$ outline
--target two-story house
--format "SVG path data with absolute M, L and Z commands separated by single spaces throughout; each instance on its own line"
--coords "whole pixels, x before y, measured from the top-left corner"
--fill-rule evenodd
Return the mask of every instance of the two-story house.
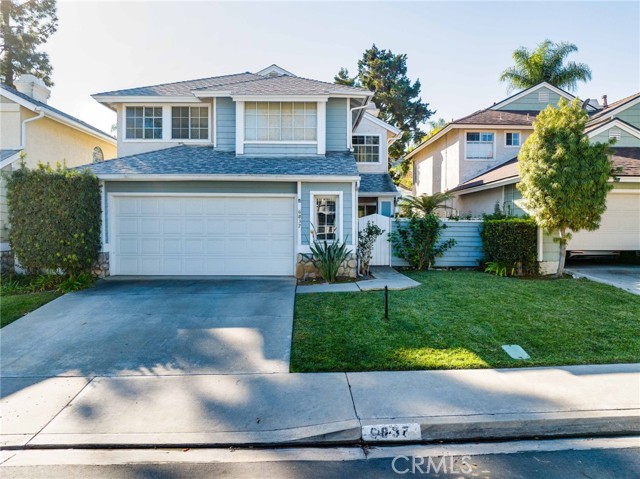
M 23 75 L 15 81 L 16 89 L 0 84 L 0 171 L 7 173 L 23 164 L 30 168 L 34 168 L 40 163 L 55 166 L 59 163 L 70 167 L 117 157 L 116 140 L 110 135 L 48 104 L 51 92 L 41 80 L 32 75 Z M 8 236 L 9 230 L 5 185 L 0 177 L 0 249 L 5 265 L 5 258 L 11 258 Z
M 256 73 L 243 73 L 95 94 L 94 99 L 117 112 L 118 159 L 89 166 L 103 184 L 103 246 L 108 255 L 111 275 L 293 275 L 301 272 L 302 253 L 309 253 L 312 240 L 345 241 L 355 255 L 358 216 L 375 212 L 391 215 L 397 193 L 387 173 L 387 146 L 399 131 L 368 112 L 371 91 L 298 77 L 274 64 Z M 355 274 L 355 257 L 350 262 L 351 274 Z
M 496 205 L 512 214 L 523 214 L 520 191 L 516 188 L 519 178 L 517 155 L 521 147 L 533 130 L 533 122 L 538 113 L 549 105 L 556 105 L 562 97 L 571 102 L 574 96 L 547 83 L 542 83 L 518 93 L 487 108 L 452 122 L 437 134 L 420 145 L 407 156 L 413 161 L 414 181 L 414 194 L 432 194 L 436 192 L 449 192 L 455 195 L 451 205 L 460 214 L 480 215 L 493 212 Z M 591 115 L 585 133 L 593 142 L 608 142 L 611 137 L 616 139 L 612 161 L 619 172 L 612 180 L 614 187 L 607 199 L 607 210 L 603 216 L 600 229 L 593 232 L 582 231 L 574 234 L 567 250 L 576 252 L 640 250 L 640 92 L 615 103 L 601 105 L 595 100 L 586 100 L 582 107 Z

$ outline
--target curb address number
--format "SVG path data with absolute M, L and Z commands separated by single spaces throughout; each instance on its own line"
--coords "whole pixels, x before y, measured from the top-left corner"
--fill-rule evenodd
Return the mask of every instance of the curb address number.
M 402 441 L 421 440 L 421 429 L 419 423 L 409 423 L 407 424 L 386 424 L 362 426 L 362 438 L 366 441 Z

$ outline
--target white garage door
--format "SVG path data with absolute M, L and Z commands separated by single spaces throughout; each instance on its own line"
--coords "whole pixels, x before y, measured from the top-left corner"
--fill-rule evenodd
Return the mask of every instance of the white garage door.
M 623 193 L 613 192 L 608 195 L 607 202 L 607 209 L 602 217 L 600 229 L 591 232 L 581 231 L 573 234 L 573 238 L 568 245 L 568 250 L 597 251 L 634 250 L 640 250 L 640 195 L 636 193 Z
M 288 197 L 198 197 L 176 196 L 112 196 L 112 274 L 121 275 L 292 275 L 294 266 L 294 200 Z

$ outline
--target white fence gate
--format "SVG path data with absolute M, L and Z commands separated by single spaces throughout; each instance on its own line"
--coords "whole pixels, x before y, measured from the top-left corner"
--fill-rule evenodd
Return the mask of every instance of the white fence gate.
M 359 218 L 358 223 L 358 227 L 359 231 L 365 229 L 368 223 L 370 221 L 385 231 L 381 236 L 378 237 L 374 245 L 371 266 L 391 266 L 391 245 L 388 238 L 392 230 L 392 218 L 378 214 L 374 214 Z

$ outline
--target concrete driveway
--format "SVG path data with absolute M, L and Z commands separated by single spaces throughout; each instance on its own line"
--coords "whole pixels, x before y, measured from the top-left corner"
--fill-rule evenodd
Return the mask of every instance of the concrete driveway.
M 595 264 L 584 264 L 580 265 L 572 265 L 567 267 L 566 271 L 577 277 L 583 277 L 593 281 L 611 285 L 625 290 L 635 294 L 640 295 L 640 265 L 617 265 Z
M 113 279 L 102 281 L 93 288 L 61 297 L 2 329 L 0 357 L 3 377 L 161 375 L 288 372 L 292 331 L 295 284 L 294 278 L 226 278 L 152 279 Z

